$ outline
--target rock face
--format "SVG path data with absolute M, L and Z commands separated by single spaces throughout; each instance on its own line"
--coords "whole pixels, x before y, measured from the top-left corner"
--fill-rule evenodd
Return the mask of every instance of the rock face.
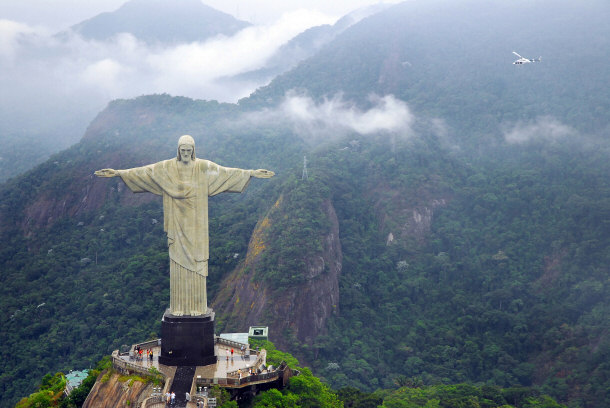
M 311 344 L 318 335 L 324 333 L 327 319 L 334 313 L 338 313 L 339 293 L 338 279 L 342 266 L 342 254 L 339 236 L 339 225 L 334 208 L 330 200 L 324 201 L 320 209 L 328 221 L 329 228 L 321 238 L 321 249 L 316 253 L 303 254 L 304 268 L 299 271 L 282 271 L 286 273 L 298 274 L 303 278 L 301 283 L 282 290 L 274 290 L 256 277 L 258 264 L 265 251 L 273 251 L 276 241 L 266 241 L 266 228 L 277 219 L 283 217 L 280 199 L 266 217 L 258 223 L 250 241 L 246 259 L 221 285 L 222 289 L 213 302 L 214 309 L 228 324 L 224 331 L 234 330 L 241 331 L 246 330 L 248 326 L 264 324 L 270 327 L 270 339 L 280 348 L 289 349 L 289 340 L 292 335 L 300 341 Z M 238 322 L 239 327 L 231 327 Z
M 156 159 L 147 157 L 148 151 L 130 155 L 130 148 L 114 148 L 121 133 L 117 128 L 129 116 L 130 112 L 122 112 L 120 107 L 115 104 L 100 113 L 90 125 L 85 134 L 82 142 L 63 152 L 31 171 L 28 176 L 18 182 L 28 187 L 20 186 L 21 190 L 28 190 L 29 194 L 23 194 L 15 200 L 13 212 L 23 210 L 23 216 L 15 219 L 0 211 L 0 224 L 4 226 L 16 226 L 26 236 L 36 233 L 39 229 L 49 227 L 63 217 L 78 217 L 96 210 L 108 200 L 117 200 L 123 204 L 136 206 L 160 198 L 149 194 L 133 194 L 118 177 L 112 180 L 102 180 L 93 175 L 94 170 L 102 168 L 126 168 L 148 164 Z M 149 122 L 154 122 L 156 115 L 141 108 L 135 112 L 134 126 L 145 126 Z
M 401 191 L 388 188 L 380 188 L 373 191 L 373 195 L 384 198 L 376 201 L 374 206 L 381 230 L 384 234 L 386 245 L 409 245 L 410 240 L 416 243 L 424 242 L 429 233 L 436 210 L 445 207 L 451 199 L 451 195 L 437 188 L 432 183 L 416 191 Z
M 117 373 L 113 373 L 106 381 L 102 381 L 103 375 L 99 377 L 90 392 L 82 408 L 109 408 L 133 406 L 137 406 L 137 402 L 144 396 L 149 394 L 144 392 L 150 385 L 138 381 L 128 380 L 123 382 L 118 380 L 122 377 Z
M 135 195 L 125 187 L 119 178 L 111 181 L 111 185 L 103 186 L 103 180 L 99 180 L 91 174 L 80 174 L 70 187 L 60 192 L 44 192 L 25 207 L 22 222 L 20 226 L 25 235 L 29 235 L 38 229 L 51 226 L 59 219 L 66 216 L 75 217 L 97 209 L 108 199 L 118 196 L 120 202 L 127 205 L 140 205 L 148 201 L 160 200 L 157 196 L 142 194 Z

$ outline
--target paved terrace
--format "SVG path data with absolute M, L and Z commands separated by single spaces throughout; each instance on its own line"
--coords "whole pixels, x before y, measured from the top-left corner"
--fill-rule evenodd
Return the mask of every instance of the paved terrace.
M 229 378 L 238 379 L 238 369 L 242 374 L 242 378 L 246 376 L 250 368 L 254 367 L 255 370 L 266 365 L 266 352 L 263 348 L 257 357 L 255 350 L 247 350 L 244 356 L 240 351 L 241 343 L 231 342 L 224 339 L 219 339 L 215 345 L 215 354 L 218 360 L 216 364 L 197 367 L 195 378 L 209 379 L 216 385 L 220 380 Z M 129 368 L 137 368 L 139 372 L 147 371 L 150 367 L 154 367 L 168 377 L 172 377 L 175 372 L 175 367 L 166 366 L 158 362 L 158 357 L 161 351 L 161 347 L 155 342 L 141 343 L 140 346 L 143 351 L 141 359 L 135 357 L 134 349 L 135 345 L 131 347 L 130 353 L 112 354 L 116 357 L 127 364 Z M 154 352 L 152 362 L 147 356 L 146 351 L 150 349 Z M 231 357 L 231 349 L 235 350 Z M 224 385 L 221 380 L 219 385 Z M 215 378 L 217 381 L 213 382 Z
M 205 366 L 197 366 L 191 391 L 192 403 L 186 404 L 187 408 L 195 408 L 199 391 L 206 387 L 216 385 L 229 388 L 243 388 L 251 385 L 277 380 L 281 374 L 276 368 L 266 369 L 266 350 L 261 350 L 257 356 L 256 351 L 247 349 L 243 356 L 240 350 L 243 344 L 222 338 L 216 338 L 215 353 L 217 357 L 217 363 Z M 134 344 L 128 353 L 112 352 L 113 363 L 116 368 L 146 374 L 151 367 L 155 367 L 165 378 L 166 385 L 162 393 L 166 392 L 169 388 L 176 371 L 176 367 L 160 364 L 158 360 L 161 350 L 157 340 L 138 344 L 143 351 L 142 358 L 136 357 Z M 161 398 L 150 398 L 148 402 L 141 406 L 149 408 L 165 406 L 161 403 L 154 403 Z M 147 350 L 153 350 L 153 360 L 148 359 Z M 248 375 L 251 368 L 256 375 Z M 260 368 L 261 373 L 257 374 Z

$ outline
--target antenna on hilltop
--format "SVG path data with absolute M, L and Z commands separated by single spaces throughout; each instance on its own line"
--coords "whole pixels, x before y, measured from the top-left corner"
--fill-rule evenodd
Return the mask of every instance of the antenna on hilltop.
M 302 180 L 308 180 L 307 162 L 306 156 L 304 156 L 303 171 L 302 176 Z

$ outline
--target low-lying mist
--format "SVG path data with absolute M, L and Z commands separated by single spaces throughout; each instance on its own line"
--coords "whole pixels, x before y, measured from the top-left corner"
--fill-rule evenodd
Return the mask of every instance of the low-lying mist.
M 5 135 L 21 135 L 25 134 L 52 135 L 59 144 L 67 145 L 77 141 L 90 121 L 111 99 L 136 97 L 145 94 L 166 93 L 200 99 L 234 102 L 248 95 L 258 87 L 266 84 L 259 79 L 233 79 L 237 75 L 263 67 L 265 63 L 283 44 L 310 27 L 334 22 L 327 15 L 307 10 L 300 10 L 285 14 L 273 24 L 262 26 L 251 26 L 230 37 L 218 36 L 205 41 L 172 45 L 148 45 L 126 32 L 103 42 L 85 39 L 69 31 L 55 34 L 41 27 L 34 27 L 8 20 L 0 20 L 0 86 L 3 90 L 0 97 L 0 123 Z

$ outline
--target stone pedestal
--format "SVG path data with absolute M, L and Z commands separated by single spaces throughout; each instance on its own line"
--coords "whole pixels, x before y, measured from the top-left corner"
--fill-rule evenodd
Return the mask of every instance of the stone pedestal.
M 216 363 L 216 357 L 214 353 L 214 313 L 208 307 L 208 313 L 200 316 L 175 316 L 169 313 L 169 308 L 163 315 L 161 331 L 161 353 L 159 357 L 159 363 L 170 366 L 202 366 Z

